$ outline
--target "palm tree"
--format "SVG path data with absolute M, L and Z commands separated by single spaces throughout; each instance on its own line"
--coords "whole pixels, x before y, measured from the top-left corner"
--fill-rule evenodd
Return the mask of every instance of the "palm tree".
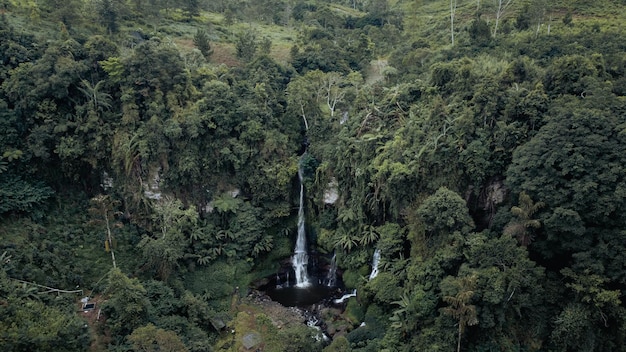
M 458 331 L 457 352 L 461 352 L 461 341 L 462 335 L 466 327 L 478 324 L 476 306 L 469 304 L 474 295 L 474 291 L 476 284 L 477 277 L 475 274 L 463 277 L 459 279 L 456 279 L 459 287 L 459 290 L 457 294 L 453 296 L 444 296 L 443 300 L 450 305 L 442 309 L 443 313 L 451 316 L 458 321 Z
M 394 310 L 391 318 L 390 319 L 392 322 L 392 328 L 401 328 L 403 325 L 402 321 L 404 320 L 403 318 L 407 311 L 410 305 L 410 299 L 408 295 L 404 293 L 401 298 L 399 301 L 394 301 L 391 303 L 399 306 L 399 308 Z
M 83 86 L 78 88 L 85 96 L 89 101 L 89 106 L 90 110 L 97 113 L 106 109 L 111 108 L 111 95 L 105 92 L 102 92 L 101 89 L 104 81 L 99 81 L 94 85 L 84 79 L 81 82 Z
M 504 233 L 516 237 L 522 246 L 528 246 L 534 238 L 533 229 L 537 229 L 541 227 L 541 222 L 531 217 L 540 209 L 545 206 L 545 203 L 541 202 L 534 203 L 528 194 L 521 192 L 519 198 L 519 206 L 515 206 L 511 208 L 512 214 L 516 216 L 504 229 Z
M 352 248 L 357 247 L 358 242 L 354 235 L 345 229 L 339 228 L 336 233 L 335 247 L 343 249 L 346 252 L 350 252 Z
M 363 225 L 362 228 L 361 236 L 359 240 L 359 242 L 363 245 L 368 245 L 373 243 L 377 241 L 379 237 L 378 233 L 373 225 Z

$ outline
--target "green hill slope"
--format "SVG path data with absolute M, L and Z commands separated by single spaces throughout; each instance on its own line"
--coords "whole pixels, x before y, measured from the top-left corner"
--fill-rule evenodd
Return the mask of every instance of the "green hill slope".
M 0 349 L 8 351 L 242 350 L 249 343 L 260 349 L 293 351 L 624 351 L 625 330 L 626 176 L 626 54 L 624 1 L 399 1 L 314 1 L 36 0 L 24 1 L 0 0 L 0 317 Z M 334 252 L 345 289 L 359 292 L 344 307 L 314 308 L 331 340 L 313 342 L 318 330 L 294 322 L 303 317 L 265 302 L 254 290 L 278 274 L 286 275 L 295 243 L 300 192 L 299 171 L 305 188 L 306 234 L 321 271 L 327 270 Z M 374 252 L 380 253 L 379 276 L 369 279 Z M 79 299 L 88 297 L 97 309 L 85 312 Z

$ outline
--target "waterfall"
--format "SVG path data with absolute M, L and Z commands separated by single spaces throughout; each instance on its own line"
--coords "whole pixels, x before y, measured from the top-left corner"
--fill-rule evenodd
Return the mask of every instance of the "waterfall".
M 304 214 L 304 194 L 303 175 L 302 168 L 300 168 L 298 173 L 300 181 L 300 196 L 298 216 L 298 235 L 294 255 L 292 259 L 292 265 L 293 265 L 296 277 L 296 286 L 301 288 L 308 287 L 310 283 L 307 271 L 308 259 L 308 255 L 306 249 L 305 217 Z
M 282 288 L 282 287 L 279 274 L 277 272 L 276 277 L 276 288 Z
M 329 270 L 326 279 L 326 286 L 330 287 L 334 287 L 336 284 L 336 273 L 337 269 L 336 258 L 336 254 L 333 254 L 331 261 L 330 269 Z
M 345 300 L 346 300 L 351 297 L 356 297 L 357 293 L 356 289 L 355 289 L 351 292 L 353 293 L 345 294 L 341 297 L 341 298 L 333 300 L 333 303 L 336 304 L 341 304 L 345 302 Z
M 330 339 L 323 331 L 319 325 L 322 323 L 317 317 L 313 316 L 309 317 L 311 318 L 308 318 L 306 323 L 308 327 L 312 328 L 316 330 L 316 334 L 312 336 L 317 342 L 326 341 L 330 341 Z
M 378 269 L 378 267 L 380 259 L 380 250 L 378 249 L 376 249 L 373 256 L 372 263 L 372 270 L 369 277 L 369 280 L 371 280 L 377 276 L 379 272 Z

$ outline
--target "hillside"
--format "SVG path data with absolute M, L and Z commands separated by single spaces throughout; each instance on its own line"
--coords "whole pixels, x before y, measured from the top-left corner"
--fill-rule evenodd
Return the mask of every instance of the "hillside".
M 626 1 L 500 0 L 495 1 L 391 0 L 238 0 L 234 1 L 178 0 L 0 0 L 0 349 L 4 351 L 503 351 L 626 351 L 626 77 Z M 298 309 L 282 306 L 266 297 L 309 295 L 310 291 L 325 297 Z

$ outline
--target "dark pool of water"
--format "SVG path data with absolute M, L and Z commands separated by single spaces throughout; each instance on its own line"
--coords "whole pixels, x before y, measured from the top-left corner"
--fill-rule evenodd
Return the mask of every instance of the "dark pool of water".
M 274 301 L 288 307 L 298 307 L 308 309 L 311 305 L 315 304 L 332 302 L 332 300 L 342 296 L 343 283 L 340 271 L 336 271 L 333 280 L 329 280 L 328 276 L 331 262 L 331 258 L 327 258 L 319 259 L 322 257 L 311 253 L 308 273 L 310 286 L 302 288 L 296 287 L 295 278 L 295 272 L 291 266 L 291 262 L 281 268 L 278 273 L 267 277 L 268 283 L 258 289 L 262 291 Z
M 269 285 L 265 289 L 265 293 L 273 300 L 280 303 L 285 306 L 290 307 L 306 307 L 323 302 L 333 297 L 337 291 L 337 287 L 330 287 L 323 285 L 312 285 L 305 288 L 301 288 L 293 286 L 287 287 L 274 287 Z

